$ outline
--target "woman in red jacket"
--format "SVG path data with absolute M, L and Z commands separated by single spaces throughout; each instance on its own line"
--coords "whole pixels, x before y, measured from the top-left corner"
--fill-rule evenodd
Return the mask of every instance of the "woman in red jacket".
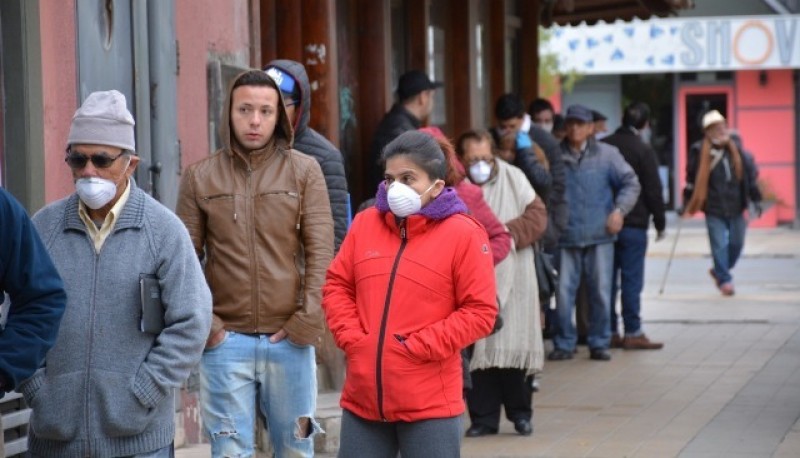
M 339 457 L 396 457 L 399 451 L 404 458 L 429 456 L 455 457 L 460 455 L 461 416 L 464 411 L 460 350 L 491 332 L 497 312 L 493 263 L 486 232 L 478 222 L 465 214 L 466 208 L 452 188 L 445 187 L 445 157 L 436 140 L 424 133 L 409 130 L 384 148 L 385 182 L 379 186 L 375 206 L 358 214 L 327 274 L 322 305 L 336 343 L 347 355 L 347 374 L 341 400 L 343 414 Z

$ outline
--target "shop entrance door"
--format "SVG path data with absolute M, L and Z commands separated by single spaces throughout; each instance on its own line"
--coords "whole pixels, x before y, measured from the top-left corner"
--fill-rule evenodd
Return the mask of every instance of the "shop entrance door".
M 733 108 L 733 88 L 729 86 L 691 86 L 680 88 L 678 94 L 679 107 L 678 105 L 676 128 L 677 143 L 675 163 L 676 164 L 675 177 L 676 177 L 673 197 L 677 207 L 682 206 L 682 191 L 685 186 L 685 171 L 689 149 L 693 143 L 703 138 L 702 119 L 705 113 L 711 110 L 718 110 L 726 119 L 729 125 L 735 125 L 735 114 Z

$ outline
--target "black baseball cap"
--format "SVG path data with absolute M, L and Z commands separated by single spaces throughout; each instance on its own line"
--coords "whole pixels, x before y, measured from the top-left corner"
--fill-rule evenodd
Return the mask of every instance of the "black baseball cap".
M 608 119 L 605 115 L 600 112 L 596 110 L 591 110 L 592 112 L 592 118 L 593 122 L 604 121 Z
M 422 91 L 435 89 L 443 86 L 443 82 L 431 81 L 427 75 L 422 70 L 412 70 L 403 74 L 399 79 L 397 90 L 397 95 L 400 101 L 405 100 L 422 92 Z

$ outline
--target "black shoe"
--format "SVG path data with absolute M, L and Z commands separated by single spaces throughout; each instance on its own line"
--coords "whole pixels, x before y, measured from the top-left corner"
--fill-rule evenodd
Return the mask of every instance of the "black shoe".
M 474 424 L 466 431 L 465 436 L 468 437 L 479 437 L 487 435 L 492 435 L 497 434 L 497 430 L 484 425 L 478 424 Z
M 611 356 L 607 349 L 597 348 L 599 349 L 590 349 L 590 359 L 600 361 L 609 361 L 611 358 Z
M 529 420 L 522 419 L 514 421 L 514 428 L 520 435 L 527 436 L 531 435 L 533 431 L 533 428 Z
M 556 348 L 548 354 L 548 360 L 553 361 L 557 361 L 568 360 L 573 358 L 573 352 Z

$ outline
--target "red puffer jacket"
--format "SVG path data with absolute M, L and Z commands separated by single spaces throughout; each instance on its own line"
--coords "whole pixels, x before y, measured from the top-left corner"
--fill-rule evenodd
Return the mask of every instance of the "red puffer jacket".
M 392 212 L 383 213 L 372 207 L 357 216 L 327 274 L 322 303 L 328 323 L 338 346 L 344 350 L 347 358 L 347 373 L 340 405 L 361 418 L 378 421 L 408 421 L 452 417 L 463 413 L 461 349 L 489 334 L 497 313 L 495 284 L 492 259 L 485 230 L 472 217 L 457 213 L 439 221 L 413 214 L 399 227 Z

